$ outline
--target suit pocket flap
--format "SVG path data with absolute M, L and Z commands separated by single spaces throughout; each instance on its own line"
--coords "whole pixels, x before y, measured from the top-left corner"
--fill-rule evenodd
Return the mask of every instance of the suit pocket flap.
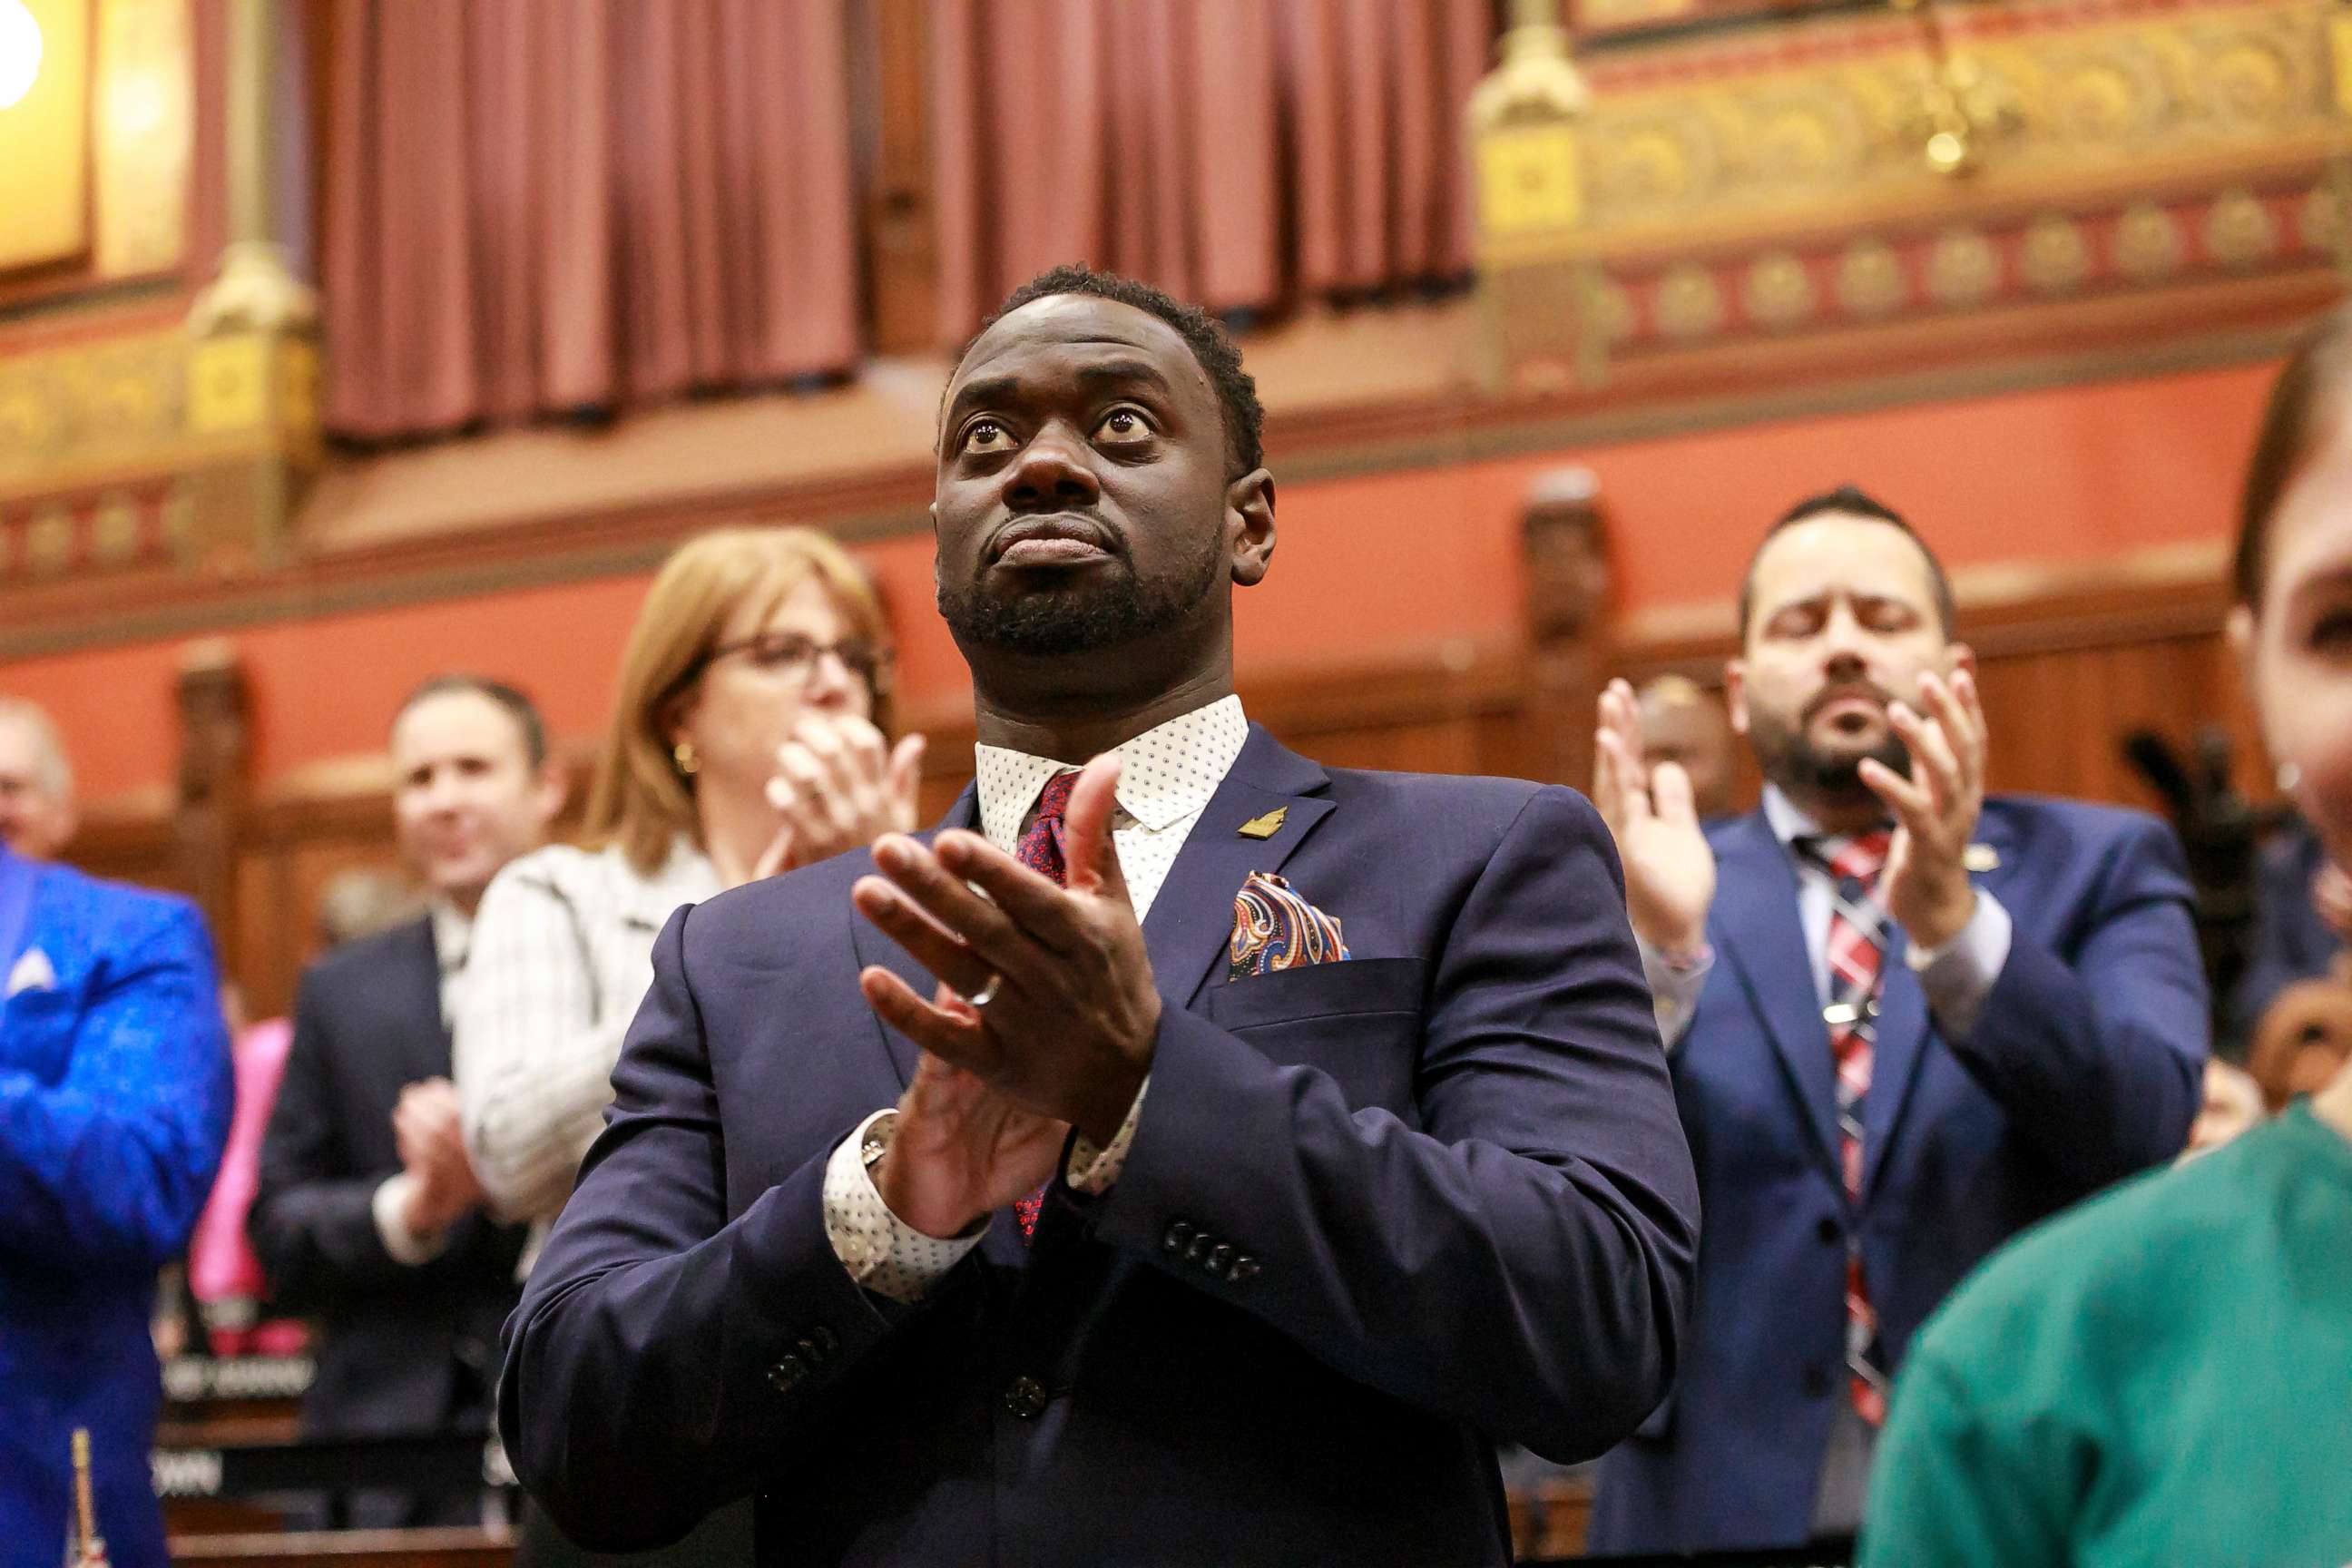
M 1246 977 L 1209 987 L 1203 994 L 1203 1011 L 1218 1026 L 1237 1033 L 1259 1026 L 1326 1017 L 1384 1014 L 1420 1014 L 1423 1005 L 1424 964 L 1414 958 L 1363 958 L 1320 963 Z

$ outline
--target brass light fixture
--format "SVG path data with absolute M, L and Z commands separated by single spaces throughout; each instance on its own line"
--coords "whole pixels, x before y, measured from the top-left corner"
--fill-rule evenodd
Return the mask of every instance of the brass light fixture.
M 2016 103 L 2003 85 L 1986 76 L 1977 64 L 1955 52 L 1945 31 L 1937 0 L 1888 0 L 1893 9 L 1914 18 L 1926 58 L 1926 79 L 1906 125 L 1906 134 L 1919 142 L 1924 162 L 1933 172 L 1951 179 L 1970 174 L 1979 166 L 1986 143 L 2015 132 L 2022 123 Z

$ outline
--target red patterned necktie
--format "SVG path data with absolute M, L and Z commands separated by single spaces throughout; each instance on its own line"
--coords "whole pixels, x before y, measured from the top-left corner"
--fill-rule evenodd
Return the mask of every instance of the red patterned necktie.
M 1875 888 L 1886 858 L 1892 835 L 1883 829 L 1851 838 L 1822 837 L 1799 840 L 1798 850 L 1830 875 L 1835 885 L 1827 944 L 1830 999 L 1824 1014 L 1835 1071 L 1842 1178 L 1850 1201 L 1859 1203 L 1864 1165 L 1864 1110 L 1872 1078 L 1875 1019 L 1884 966 L 1883 916 L 1875 901 Z M 1845 1353 L 1851 1402 L 1859 1416 L 1873 1428 L 1883 1425 L 1887 1406 L 1887 1378 L 1875 1360 L 1879 1327 L 1865 1281 L 1857 1226 L 1851 1230 L 1845 1293 L 1846 1324 Z
M 1045 784 L 1037 799 L 1035 814 L 1014 847 L 1015 859 L 1059 885 L 1066 884 L 1066 866 L 1064 844 L 1065 820 L 1068 801 L 1078 774 L 1077 770 L 1067 770 L 1054 774 Z M 1025 1242 L 1033 1238 L 1047 1187 L 1044 1186 L 1016 1201 L 1013 1208 Z

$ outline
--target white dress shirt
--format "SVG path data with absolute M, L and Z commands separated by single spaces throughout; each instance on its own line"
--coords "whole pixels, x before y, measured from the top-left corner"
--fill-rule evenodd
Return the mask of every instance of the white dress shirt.
M 1138 920 L 1146 917 L 1179 851 L 1247 741 L 1248 726 L 1238 698 L 1229 696 L 1160 724 L 1111 750 L 1122 763 L 1113 822 L 1114 845 Z M 836 1148 L 826 1167 L 824 1198 L 826 1232 L 836 1254 L 861 1286 L 902 1302 L 917 1300 L 972 1247 L 982 1233 L 940 1240 L 917 1231 L 888 1211 L 871 1178 L 866 1156 L 871 1147 L 887 1147 L 896 1121 L 894 1109 L 876 1110 Z M 998 848 L 1013 854 L 1044 784 L 1074 763 L 983 744 L 975 748 L 975 789 L 982 834 Z M 1072 1186 L 1086 1193 L 1106 1191 L 1122 1167 L 1149 1089 L 1148 1079 L 1111 1142 L 1098 1151 L 1082 1136 L 1074 1139 L 1065 1175 Z
M 467 1149 L 491 1209 L 504 1219 L 535 1223 L 522 1264 L 527 1273 L 554 1216 L 571 1193 L 582 1158 L 601 1130 L 620 1047 L 652 980 L 651 950 L 661 927 L 678 907 L 717 895 L 719 879 L 708 858 L 682 837 L 653 877 L 640 875 L 617 847 L 593 853 L 564 846 L 548 847 L 508 864 L 492 882 L 479 905 L 453 1043 L 453 1067 Z
M 392 1259 L 408 1267 L 422 1267 L 446 1250 L 448 1228 L 414 1230 L 405 1220 L 405 1209 L 417 1182 L 404 1169 L 378 1184 L 370 1208 L 380 1238 Z M 445 1028 L 454 1025 L 468 962 L 473 919 L 446 900 L 436 898 L 428 904 L 428 916 L 438 973 L 440 1012 Z
M 1936 1025 L 1947 1037 L 1965 1037 L 1973 1026 L 2008 958 L 2013 933 L 2012 917 L 1990 892 L 1979 887 L 1974 914 L 1959 933 L 1934 949 L 1906 947 L 1906 963 L 1917 974 Z M 1822 829 L 1775 786 L 1765 787 L 1761 808 L 1776 838 L 1790 857 L 1798 879 L 1799 910 L 1818 996 L 1825 1006 L 1831 998 L 1827 943 L 1833 913 L 1835 881 L 1825 868 L 1793 848 L 1799 839 L 1822 834 Z M 1714 954 L 1706 950 L 1694 961 L 1676 963 L 1644 942 L 1640 946 L 1645 974 L 1652 990 L 1661 1036 L 1670 1052 L 1680 1046 L 1690 1026 Z

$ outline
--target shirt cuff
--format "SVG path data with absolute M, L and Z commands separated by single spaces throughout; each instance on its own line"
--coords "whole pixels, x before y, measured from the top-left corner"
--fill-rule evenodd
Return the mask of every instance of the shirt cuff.
M 1073 1190 L 1094 1196 L 1108 1191 L 1120 1173 L 1139 1125 L 1140 1111 L 1150 1079 L 1146 1076 L 1122 1123 L 1108 1144 L 1098 1149 L 1081 1133 L 1074 1133 L 1065 1166 L 1066 1181 Z
M 371 1205 L 373 1218 L 381 1242 L 394 1261 L 408 1267 L 421 1267 L 440 1256 L 448 1245 L 450 1233 L 447 1227 L 430 1232 L 416 1232 L 406 1226 L 404 1212 L 416 1184 L 415 1176 L 404 1171 L 384 1179 L 374 1191 Z
M 1669 954 L 1636 936 L 1645 980 L 1653 995 L 1654 1015 L 1662 1041 L 1669 1052 L 1678 1046 L 1692 1023 L 1698 1000 L 1716 957 L 1711 946 L 1704 944 L 1692 954 Z
M 969 1236 L 940 1240 L 913 1228 L 891 1212 L 874 1184 L 866 1157 L 869 1142 L 886 1150 L 895 1131 L 896 1110 L 887 1109 L 872 1113 L 835 1149 L 826 1163 L 823 1186 L 824 1224 L 829 1244 L 856 1283 L 891 1300 L 910 1305 L 920 1299 L 981 1240 L 985 1225 Z
M 2013 934 L 2013 918 L 1990 892 L 1979 889 L 1974 914 L 1959 933 L 1933 949 L 1906 948 L 1906 963 L 1917 975 L 1936 1023 L 1946 1038 L 1963 1038 L 1972 1031 L 2010 954 Z

